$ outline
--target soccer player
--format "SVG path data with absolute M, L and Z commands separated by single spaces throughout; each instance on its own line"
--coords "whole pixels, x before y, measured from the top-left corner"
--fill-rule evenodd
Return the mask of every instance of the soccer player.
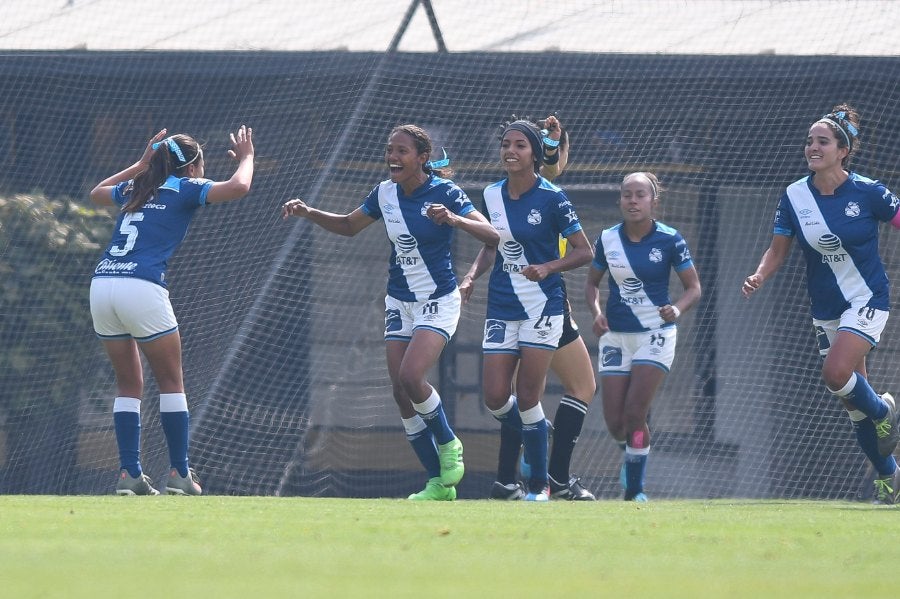
M 595 254 L 586 282 L 585 297 L 593 318 L 593 329 L 599 338 L 599 364 L 604 420 L 613 438 L 625 447 L 623 470 L 626 501 L 648 501 L 644 490 L 645 475 L 651 440 L 647 419 L 651 404 L 674 359 L 676 342 L 676 323 L 680 315 L 696 304 L 701 295 L 701 284 L 685 241 L 678 231 L 654 219 L 655 209 L 659 206 L 661 187 L 656 176 L 648 172 L 634 172 L 623 178 L 620 193 L 620 207 L 624 221 L 603 231 L 596 241 Z M 680 298 L 673 304 L 669 294 L 670 273 L 674 269 L 684 287 Z M 599 285 L 607 271 L 609 292 L 605 314 L 600 310 Z
M 565 391 L 553 420 L 553 431 L 548 467 L 551 497 L 570 500 L 595 500 L 593 494 L 585 488 L 577 476 L 570 476 L 569 469 L 573 451 L 581 431 L 588 406 L 592 402 L 596 389 L 596 383 L 589 353 L 572 316 L 569 302 L 566 298 L 562 333 L 557 349 L 551 361 L 550 368 L 559 378 Z M 501 426 L 498 459 L 497 478 L 490 491 L 491 499 L 518 500 L 527 495 L 524 486 L 517 479 L 517 467 L 522 444 L 521 430 L 508 426 Z M 543 127 L 543 159 L 539 173 L 548 180 L 553 180 L 561 174 L 567 165 L 569 149 L 568 136 L 555 114 L 536 124 Z M 465 304 L 472 292 L 473 280 L 465 278 L 460 286 Z M 530 479 L 530 465 L 523 461 L 522 476 Z M 564 256 L 567 248 L 565 239 L 560 237 L 560 255 Z
M 811 174 L 789 185 L 780 200 L 775 217 L 773 237 L 755 272 L 746 278 L 742 286 L 742 294 L 749 299 L 780 267 L 789 253 L 792 240 L 797 238 L 806 260 L 807 289 L 811 302 L 811 314 L 821 354 L 824 358 L 822 377 L 827 387 L 843 404 L 853 425 L 858 443 L 876 471 L 875 503 L 894 504 L 900 491 L 900 476 L 892 453 L 900 438 L 899 415 L 889 394 L 877 395 L 867 380 L 866 356 L 877 344 L 886 324 L 890 307 L 888 279 L 879 254 L 878 229 L 880 222 L 888 221 L 900 229 L 900 200 L 882 184 L 849 170 L 850 158 L 859 148 L 859 113 L 848 104 L 839 104 L 809 127 L 804 154 Z
M 299 199 L 291 199 L 283 205 L 283 217 L 296 216 L 306 218 L 328 231 L 346 236 L 352 236 L 382 217 L 392 248 L 385 306 L 385 340 L 388 371 L 407 437 L 429 477 L 424 490 L 410 495 L 408 499 L 449 501 L 456 498 L 456 486 L 464 475 L 463 447 L 448 423 L 439 394 L 426 380 L 426 374 L 437 362 L 443 349 L 457 328 L 461 302 L 450 254 L 454 229 L 462 229 L 483 243 L 496 244 L 499 238 L 497 231 L 473 206 L 466 194 L 449 179 L 449 159 L 431 161 L 432 143 L 427 131 L 415 125 L 407 124 L 396 127 L 390 132 L 384 157 L 390 177 L 375 187 L 360 206 L 349 214 L 335 214 L 310 207 Z
M 508 177 L 484 189 L 485 209 L 500 234 L 500 244 L 484 244 L 462 285 L 471 293 L 471 283 L 491 267 L 483 347 L 484 355 L 484 403 L 501 425 L 519 431 L 531 471 L 524 500 L 548 501 L 550 493 L 547 465 L 548 428 L 541 404 L 548 369 L 562 334 L 566 298 L 560 273 L 588 263 L 591 258 L 591 249 L 573 206 L 562 190 L 540 176 L 539 169 L 544 160 L 542 133 L 535 124 L 527 120 L 518 120 L 506 124 L 500 136 L 500 158 Z M 560 258 L 559 236 L 565 237 L 571 250 Z M 509 396 L 514 385 L 516 396 Z
M 120 495 L 159 495 L 149 477 L 143 473 L 140 461 L 141 406 L 143 376 L 140 352 L 146 356 L 160 390 L 160 417 L 168 448 L 171 466 L 165 487 L 168 494 L 201 495 L 202 489 L 188 459 L 189 433 L 189 414 L 183 380 L 180 334 L 167 289 L 166 273 L 168 260 L 183 240 L 197 208 L 209 203 L 220 203 L 241 198 L 249 192 L 254 171 L 252 129 L 242 126 L 231 138 L 230 156 L 237 160 L 237 169 L 227 181 L 217 182 L 206 179 L 203 152 L 197 141 L 184 133 L 167 137 L 165 128 L 153 137 L 136 163 L 99 183 L 89 194 L 94 204 L 119 207 L 113 236 L 94 272 L 90 290 L 90 304 L 95 332 L 102 341 L 114 369 L 118 394 L 112 407 L 121 468 L 115 491 Z

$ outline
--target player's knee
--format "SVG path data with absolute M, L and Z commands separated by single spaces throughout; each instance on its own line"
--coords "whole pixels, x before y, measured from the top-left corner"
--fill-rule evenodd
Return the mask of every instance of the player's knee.
M 420 395 L 420 391 L 425 384 L 425 378 L 423 373 L 416 369 L 401 367 L 397 377 L 398 379 L 397 383 L 405 394 L 410 397 L 416 397 Z
M 626 432 L 623 421 L 619 418 L 615 418 L 607 417 L 606 422 L 607 429 L 612 437 L 618 442 L 624 441 L 626 437 Z
M 564 394 L 575 398 L 587 404 L 591 403 L 596 392 L 596 382 L 592 379 L 589 381 L 579 381 L 573 384 L 567 385 L 564 388 Z
M 826 363 L 823 368 L 822 373 L 822 379 L 826 386 L 832 391 L 836 391 L 842 389 L 849 381 L 853 374 L 852 368 L 847 368 L 837 364 L 832 364 Z

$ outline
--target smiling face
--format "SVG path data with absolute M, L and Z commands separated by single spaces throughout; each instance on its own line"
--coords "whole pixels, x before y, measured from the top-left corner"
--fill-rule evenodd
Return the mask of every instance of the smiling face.
M 501 162 L 509 175 L 525 172 L 534 172 L 534 157 L 531 144 L 525 134 L 517 130 L 511 129 L 505 133 L 501 140 L 500 153 Z
M 398 184 L 411 183 L 413 187 L 425 178 L 423 167 L 428 158 L 428 154 L 418 152 L 414 138 L 406 132 L 398 131 L 390 136 L 385 151 L 385 160 L 389 168 L 391 181 Z
M 842 162 L 849 152 L 848 147 L 839 147 L 837 138 L 832 128 L 826 123 L 820 121 L 815 123 L 810 127 L 804 152 L 808 167 L 811 171 L 818 173 L 833 170 L 842 170 Z
M 626 223 L 640 223 L 652 219 L 655 209 L 658 204 L 658 198 L 655 197 L 653 185 L 648 177 L 640 173 L 635 173 L 626 177 L 623 181 L 620 192 L 620 208 Z

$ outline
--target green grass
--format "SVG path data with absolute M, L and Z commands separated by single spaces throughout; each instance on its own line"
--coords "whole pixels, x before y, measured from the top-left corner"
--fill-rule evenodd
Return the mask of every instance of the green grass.
M 453 503 L 414 503 L 402 500 L 363 500 L 245 497 L 100 497 L 0 496 L 0 596 L 13 598 L 48 597 L 85 598 L 154 596 L 268 599 L 272 597 L 479 597 L 483 596 L 552 598 L 568 595 L 591 597 L 845 597 L 893 595 L 893 550 L 900 513 L 888 508 L 840 502 L 702 501 L 657 501 L 643 505 L 609 500 L 592 503 L 554 502 L 543 504 L 460 501 Z

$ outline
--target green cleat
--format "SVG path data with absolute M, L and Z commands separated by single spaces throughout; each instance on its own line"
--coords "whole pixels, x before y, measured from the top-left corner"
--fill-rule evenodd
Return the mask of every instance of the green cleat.
M 182 495 L 197 496 L 202 495 L 202 490 L 197 477 L 193 469 L 189 468 L 187 477 L 181 477 L 176 468 L 171 468 L 166 485 L 166 492 L 170 495 Z
M 445 487 L 442 483 L 440 477 L 430 478 L 422 491 L 409 495 L 408 499 L 416 501 L 451 501 L 455 500 L 457 495 L 455 487 Z
M 882 477 L 876 477 L 874 481 L 874 495 L 873 504 L 878 505 L 895 505 L 900 497 L 900 467 L 898 467 L 893 474 Z
M 445 487 L 453 487 L 458 484 L 463 477 L 465 470 L 463 460 L 463 446 L 459 439 L 455 437 L 452 441 L 442 445 L 438 445 L 440 463 L 441 469 L 440 480 Z
M 152 496 L 159 495 L 159 491 L 152 486 L 152 481 L 147 475 L 142 473 L 139 477 L 135 478 L 131 477 L 127 470 L 121 469 L 116 486 L 116 494 L 125 496 L 148 495 Z
M 888 404 L 888 411 L 885 417 L 879 420 L 873 420 L 877 437 L 878 450 L 880 454 L 885 457 L 890 456 L 900 441 L 900 410 L 897 410 L 895 404 L 893 396 L 889 393 L 882 393 L 881 398 Z

